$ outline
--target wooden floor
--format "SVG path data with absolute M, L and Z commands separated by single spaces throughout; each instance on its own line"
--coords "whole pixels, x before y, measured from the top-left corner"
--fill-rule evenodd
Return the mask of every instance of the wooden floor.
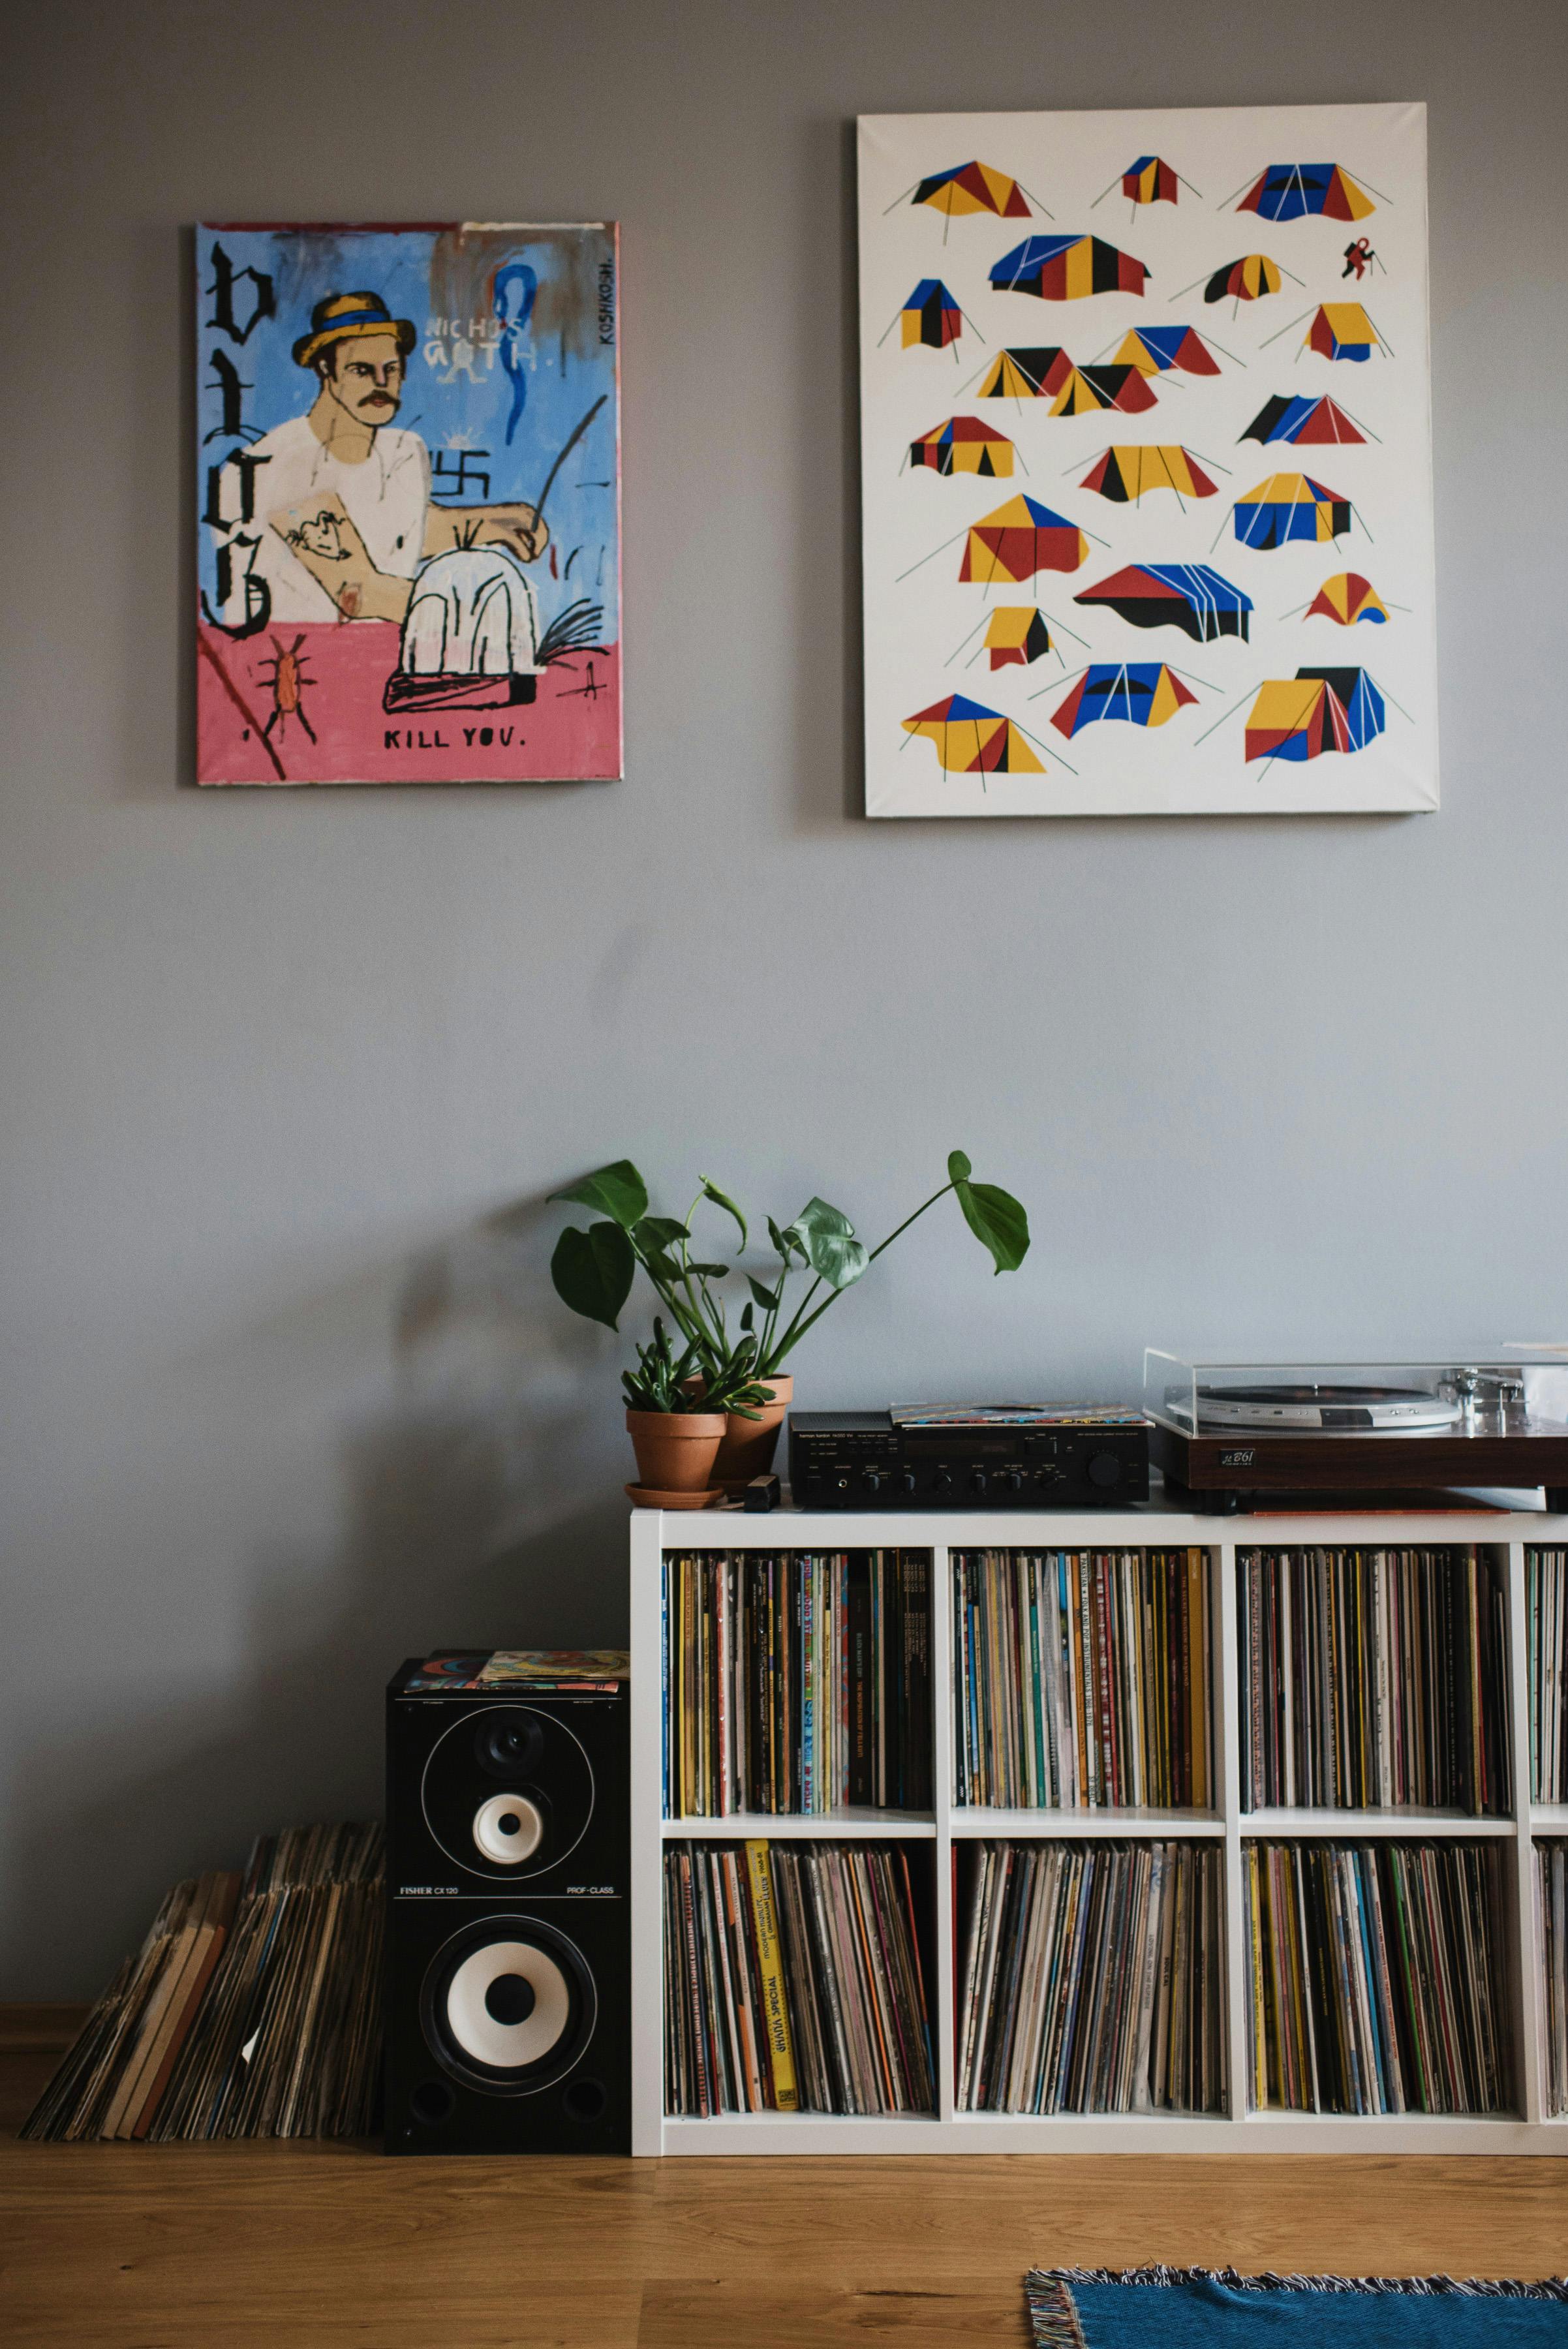
M 73 2012 L 45 2010 L 0 2053 L 0 2342 L 99 2349 L 848 2349 L 1023 2348 L 1023 2274 L 1030 2263 L 1125 2266 L 1153 2261 L 1293 2271 L 1542 2276 L 1568 2269 L 1568 2163 L 1548 2158 L 1043 2158 L 670 2162 L 383 2160 L 370 2146 L 154 2147 L 20 2146 L 12 2132 L 52 2066 L 57 2044 Z

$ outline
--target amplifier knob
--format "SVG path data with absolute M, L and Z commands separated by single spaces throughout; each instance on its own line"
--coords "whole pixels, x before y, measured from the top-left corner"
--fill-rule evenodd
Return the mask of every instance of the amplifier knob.
M 950 1472 L 944 1468 L 939 1468 L 932 1476 L 931 1488 L 934 1493 L 944 1494 L 950 1492 L 952 1485 L 952 1479 Z
M 978 1495 L 983 1495 L 987 1489 L 987 1474 L 982 1468 L 976 1468 L 971 1471 L 970 1481 L 971 1490 Z
M 1013 1469 L 1004 1473 L 1002 1481 L 1008 1489 L 1015 1493 L 1022 1491 L 1025 1481 L 1023 1472 Z
M 862 1481 L 867 1490 L 874 1494 L 880 1492 L 886 1481 L 884 1472 L 876 1468 L 868 1468 L 863 1474 Z
M 907 1494 L 914 1495 L 919 1490 L 919 1481 L 914 1469 L 907 1468 L 902 1472 L 900 1482 L 902 1490 Z
M 1091 1456 L 1087 1463 L 1086 1473 L 1089 1482 L 1098 1487 L 1106 1489 L 1116 1486 L 1123 1481 L 1124 1472 L 1122 1460 L 1114 1454 L 1103 1452 Z

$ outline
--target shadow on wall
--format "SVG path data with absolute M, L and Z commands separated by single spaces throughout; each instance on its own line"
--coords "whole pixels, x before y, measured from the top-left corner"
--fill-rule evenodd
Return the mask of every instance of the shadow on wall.
M 310 1818 L 376 1816 L 382 1810 L 382 1690 L 405 1655 L 443 1646 L 622 1645 L 626 1630 L 626 1475 L 612 1340 L 563 1310 L 548 1281 L 547 1251 L 556 1216 L 534 1201 L 494 1216 L 425 1251 L 395 1276 L 390 1382 L 337 1440 L 348 1499 L 344 1537 L 329 1565 L 275 1546 L 255 1556 L 241 1675 L 218 1688 L 171 1684 L 103 1730 L 62 1708 L 55 1737 L 35 1743 L 15 1788 L 16 1818 L 27 1822 L 16 1882 L 71 1879 L 93 1891 L 62 1906 L 98 1933 L 119 1918 L 125 1948 L 135 1945 L 166 1883 L 205 1866 L 240 1864 L 254 1834 Z M 26 1933 L 28 1971 L 88 1992 L 97 1982 L 67 1945 L 47 1952 Z

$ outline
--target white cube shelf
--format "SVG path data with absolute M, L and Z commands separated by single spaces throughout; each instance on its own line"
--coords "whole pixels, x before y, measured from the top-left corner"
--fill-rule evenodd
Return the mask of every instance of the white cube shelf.
M 1545 2116 L 1543 2016 L 1532 1846 L 1535 1835 L 1568 1835 L 1568 1807 L 1530 1805 L 1524 1548 L 1568 1543 L 1568 1518 L 1537 1511 L 1215 1517 L 1175 1514 L 1157 1505 L 1134 1510 L 1062 1512 L 632 1512 L 630 1526 L 631 1590 L 633 2151 L 639 2155 L 1178 2151 L 1568 2153 L 1568 2116 Z M 674 2118 L 664 2114 L 662 1848 L 667 1839 L 721 1840 L 742 1837 L 920 1838 L 935 1844 L 937 2115 L 925 2118 L 788 2114 Z M 952 1845 L 978 1837 L 1223 1839 L 1229 2113 L 1225 2116 L 1062 2114 L 1043 2117 L 954 2110 Z M 1507 1962 L 1520 2111 L 1500 2116 L 1337 2116 L 1250 2110 L 1241 1880 L 1242 1842 L 1257 1835 L 1352 1842 L 1374 1837 L 1489 1837 L 1509 1845 L 1514 1900 Z M 1479 1818 L 1448 1812 L 1240 1809 L 1236 1551 L 1256 1547 L 1440 1546 L 1473 1543 L 1493 1551 L 1506 1578 L 1512 1818 Z M 662 1581 L 665 1553 L 701 1550 L 827 1551 L 871 1547 L 921 1549 L 932 1555 L 930 1631 L 934 1807 L 930 1815 L 851 1807 L 822 1815 L 665 1818 L 662 1806 Z M 1210 1812 L 972 1808 L 952 1802 L 951 1582 L 952 1551 L 1195 1547 L 1210 1552 L 1213 1630 L 1212 1733 L 1220 1803 Z

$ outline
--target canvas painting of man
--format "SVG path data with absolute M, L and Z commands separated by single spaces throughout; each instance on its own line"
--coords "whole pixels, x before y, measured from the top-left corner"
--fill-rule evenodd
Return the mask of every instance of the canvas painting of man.
M 618 257 L 615 226 L 286 227 L 222 223 L 198 229 L 198 781 L 220 785 L 610 780 L 620 775 Z

